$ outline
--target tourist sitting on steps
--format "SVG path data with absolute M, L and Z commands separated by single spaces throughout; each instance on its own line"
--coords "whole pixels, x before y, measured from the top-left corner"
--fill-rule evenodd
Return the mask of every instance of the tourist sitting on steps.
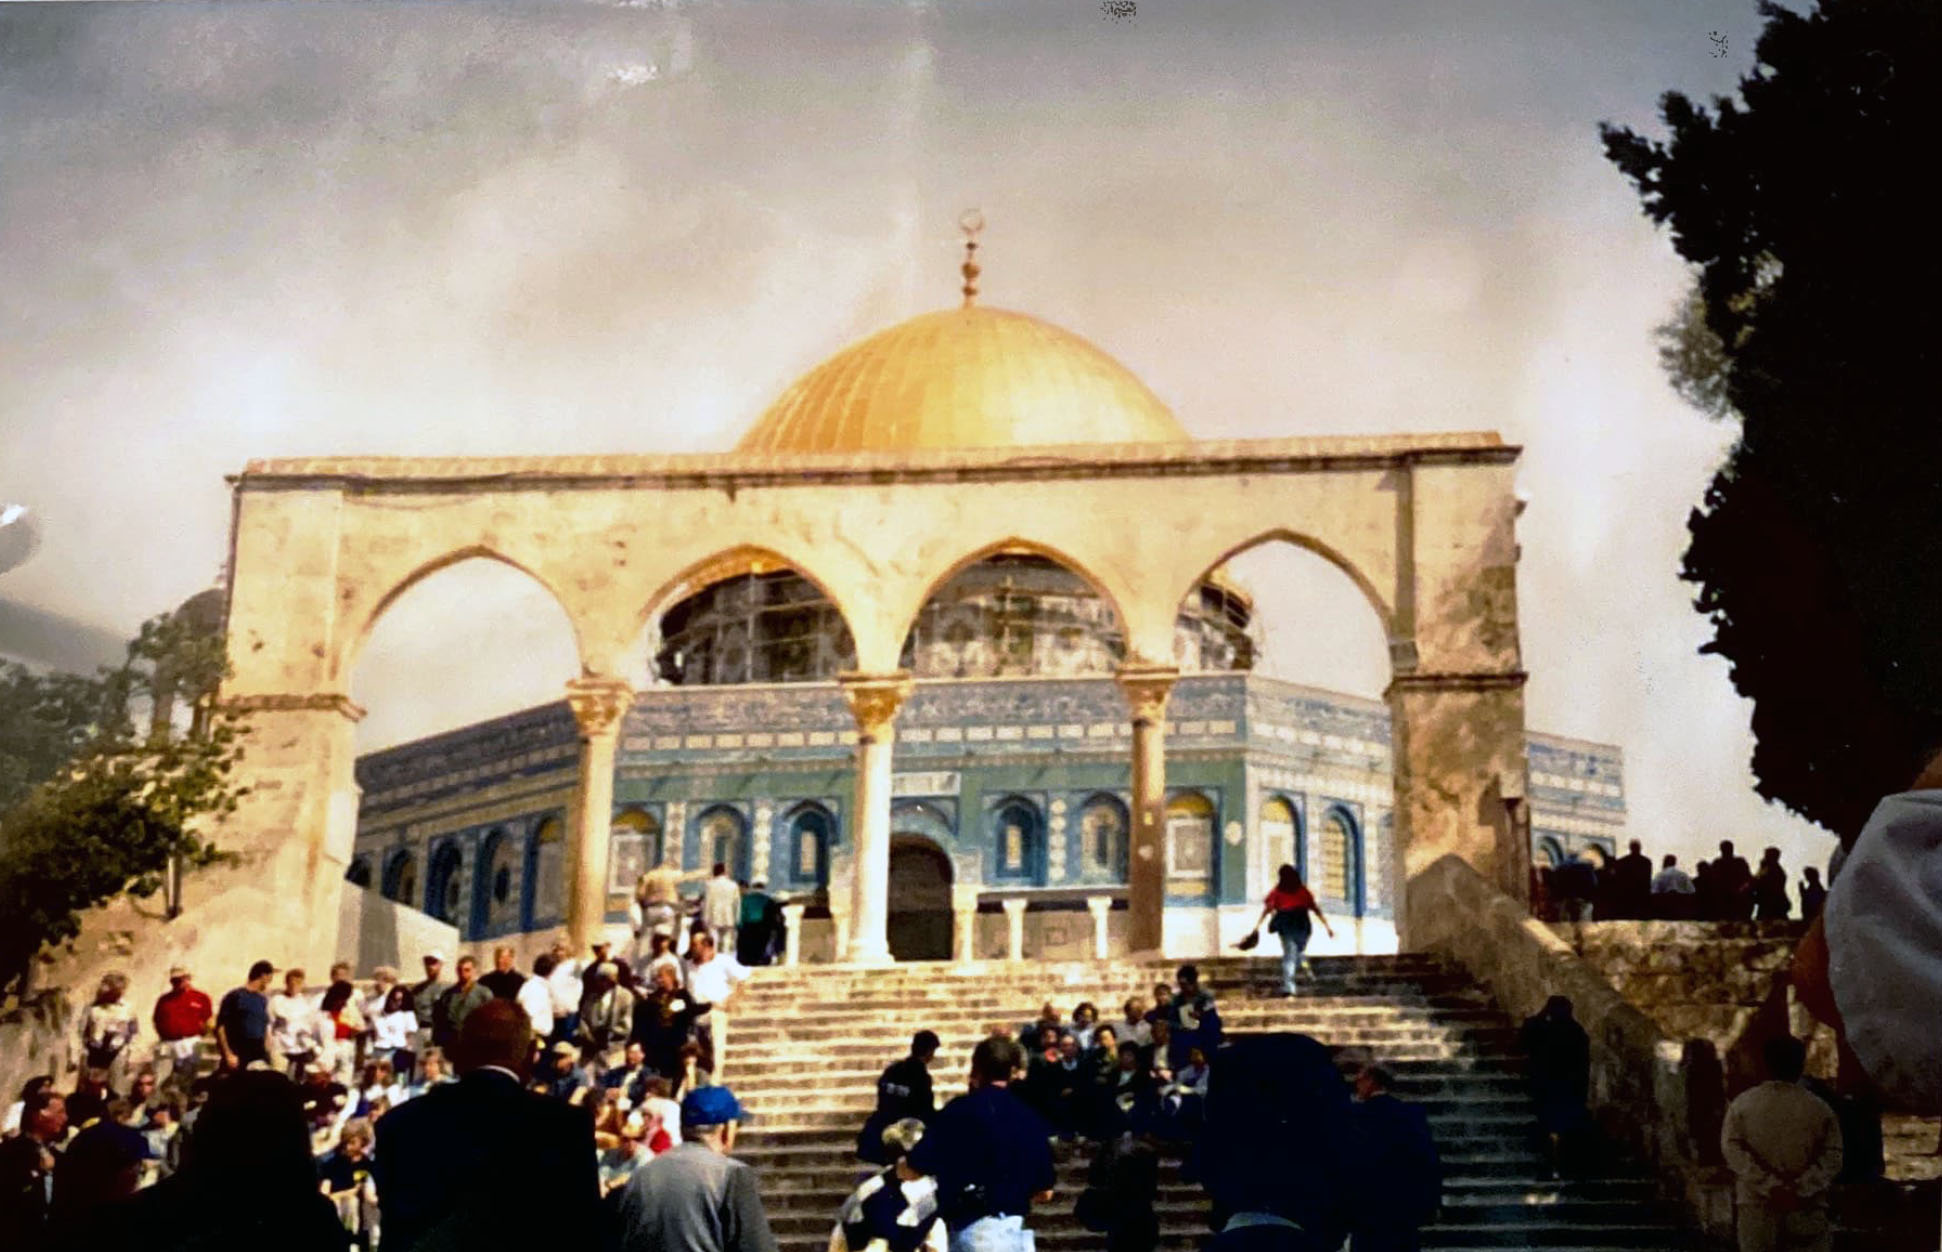
M 885 1126 L 873 1154 L 882 1159 L 887 1167 L 867 1179 L 843 1202 L 828 1246 L 831 1252 L 947 1252 L 948 1231 L 938 1212 L 936 1180 L 916 1171 L 908 1163 L 908 1153 L 925 1136 L 925 1123 L 915 1118 L 905 1118 Z
M 940 1046 L 939 1036 L 929 1030 L 919 1030 L 913 1038 L 908 1056 L 887 1066 L 879 1078 L 876 1089 L 876 1107 L 858 1136 L 857 1155 L 866 1162 L 887 1165 L 893 1162 L 887 1154 L 885 1133 L 900 1121 L 913 1120 L 924 1126 L 936 1115 L 932 1077 L 929 1068 Z
M 951 1252 L 1030 1252 L 1033 1243 L 1024 1225 L 1034 1204 L 1050 1200 L 1056 1180 L 1047 1124 L 1008 1089 L 1023 1062 L 1017 1043 L 996 1035 L 979 1043 L 972 1053 L 968 1092 L 946 1105 L 908 1157 L 912 1169 L 938 1179 L 940 1211 L 949 1230 Z

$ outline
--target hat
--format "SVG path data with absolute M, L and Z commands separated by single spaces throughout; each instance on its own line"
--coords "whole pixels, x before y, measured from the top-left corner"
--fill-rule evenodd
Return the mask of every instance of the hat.
M 730 1090 L 723 1086 L 705 1086 L 692 1089 L 683 1098 L 681 1104 L 682 1126 L 687 1127 L 715 1126 L 746 1119 L 746 1113 Z
M 554 1044 L 551 1050 L 551 1054 L 557 1056 L 564 1055 L 579 1056 L 579 1046 L 569 1041 L 563 1040 Z
M 170 981 L 191 976 L 191 971 L 185 966 L 175 966 L 170 969 L 168 976 Z
M 423 960 L 436 961 L 440 963 L 445 963 L 447 959 L 443 953 L 436 950 L 425 953 Z
M 604 961 L 596 965 L 593 972 L 597 975 L 603 977 L 617 979 L 619 975 L 619 968 L 616 963 L 609 961 Z

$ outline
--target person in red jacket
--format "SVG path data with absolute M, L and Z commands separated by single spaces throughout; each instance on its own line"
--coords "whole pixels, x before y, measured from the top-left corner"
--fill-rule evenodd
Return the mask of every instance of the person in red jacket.
M 158 998 L 152 1015 L 159 1040 L 156 1057 L 158 1076 L 184 1088 L 198 1076 L 203 1040 L 211 1028 L 213 1004 L 208 994 L 193 986 L 190 969 L 178 966 L 170 970 L 171 989 Z M 165 1063 L 170 1071 L 164 1076 L 160 1071 Z
M 1282 992 L 1289 997 L 1297 995 L 1296 976 L 1312 931 L 1310 916 L 1320 921 L 1330 938 L 1334 938 L 1332 927 L 1294 866 L 1285 864 L 1279 867 L 1277 885 L 1265 899 L 1263 911 L 1256 924 L 1256 934 L 1262 922 L 1268 923 L 1270 931 L 1280 939 L 1282 946 Z

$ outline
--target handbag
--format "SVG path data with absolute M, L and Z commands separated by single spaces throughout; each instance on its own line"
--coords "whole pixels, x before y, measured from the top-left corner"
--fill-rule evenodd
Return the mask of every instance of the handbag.
M 1251 931 L 1237 942 L 1235 946 L 1239 951 L 1250 951 L 1256 948 L 1260 941 L 1260 934 L 1258 929 Z

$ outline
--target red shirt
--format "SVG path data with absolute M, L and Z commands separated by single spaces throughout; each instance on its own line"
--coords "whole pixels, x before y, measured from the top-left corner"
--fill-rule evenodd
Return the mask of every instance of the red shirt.
M 166 1041 L 202 1036 L 212 1014 L 213 1006 L 210 997 L 199 989 L 189 987 L 179 990 L 173 989 L 158 998 L 154 1012 L 154 1021 L 159 1037 Z
M 1308 911 L 1314 907 L 1314 898 L 1311 891 L 1304 887 L 1292 893 L 1285 893 L 1278 888 L 1271 890 L 1265 901 L 1266 907 L 1275 912 L 1282 912 L 1291 910 Z

